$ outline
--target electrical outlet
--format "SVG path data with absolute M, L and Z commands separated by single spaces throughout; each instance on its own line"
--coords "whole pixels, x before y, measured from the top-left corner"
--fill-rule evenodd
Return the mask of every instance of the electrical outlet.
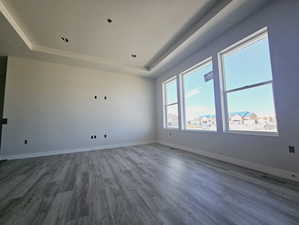
M 109 101 L 110 103 L 112 101 L 112 97 L 110 96 L 105 95 L 104 97 L 103 95 L 103 100 L 108 103 Z
M 295 154 L 295 146 L 289 146 L 289 153 L 291 154 Z

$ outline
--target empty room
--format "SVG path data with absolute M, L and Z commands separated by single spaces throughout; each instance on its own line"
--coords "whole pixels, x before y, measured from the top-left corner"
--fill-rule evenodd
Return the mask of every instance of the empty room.
M 0 225 L 299 225 L 299 56 L 299 0 L 64 0 L 0 0 Z

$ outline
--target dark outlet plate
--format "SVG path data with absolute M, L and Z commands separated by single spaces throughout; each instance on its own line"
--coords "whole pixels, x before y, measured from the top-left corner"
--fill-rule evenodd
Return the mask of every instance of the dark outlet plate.
M 295 152 L 295 146 L 289 146 L 289 153 L 294 154 Z
M 6 118 L 2 118 L 1 124 L 2 123 L 4 125 L 6 125 L 8 123 L 8 119 Z

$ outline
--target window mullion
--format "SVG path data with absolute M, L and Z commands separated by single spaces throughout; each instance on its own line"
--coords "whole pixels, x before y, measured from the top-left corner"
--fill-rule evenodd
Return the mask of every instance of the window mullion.
M 178 107 L 179 123 L 179 129 L 182 130 L 183 130 L 185 126 L 184 124 L 185 118 L 184 120 L 185 116 L 183 109 L 184 107 L 184 102 L 183 98 L 184 94 L 182 77 L 180 73 L 177 77 L 178 83 Z
M 227 90 L 224 91 L 227 93 L 229 93 L 239 91 L 248 89 L 261 86 L 266 85 L 272 83 L 272 80 L 269 81 L 268 81 L 257 83 L 252 85 L 248 85 L 238 88 Z
M 175 103 L 167 104 L 167 106 L 172 106 L 178 104 L 178 102 L 173 102 Z

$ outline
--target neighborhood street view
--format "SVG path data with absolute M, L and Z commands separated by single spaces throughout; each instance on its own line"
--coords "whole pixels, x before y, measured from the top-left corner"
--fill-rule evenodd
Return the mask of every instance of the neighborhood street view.
M 240 112 L 230 113 L 229 118 L 229 130 L 253 131 L 277 132 L 277 123 L 275 115 L 259 115 L 256 113 L 250 112 L 244 111 L 246 112 Z M 203 115 L 193 119 L 186 122 L 186 128 L 189 129 L 212 130 L 216 130 L 216 115 Z M 168 114 L 168 127 L 178 127 L 178 116 L 174 114 Z

